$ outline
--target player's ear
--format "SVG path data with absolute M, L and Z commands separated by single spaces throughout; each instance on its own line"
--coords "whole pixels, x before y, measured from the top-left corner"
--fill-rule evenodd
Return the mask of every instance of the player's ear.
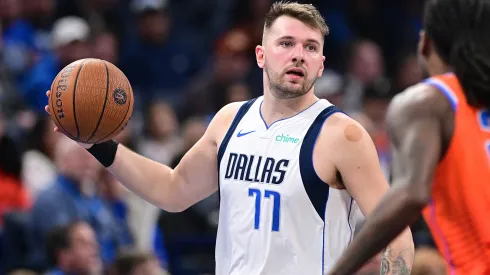
M 257 47 L 256 45 L 255 51 L 257 63 L 260 68 L 264 68 L 265 60 L 264 47 L 262 45 L 258 45 Z
M 424 30 L 421 30 L 419 36 L 418 50 L 420 55 L 421 55 L 424 57 L 428 57 L 430 53 L 431 47 L 431 46 Z
M 322 60 L 320 69 L 317 76 L 318 78 L 321 77 L 324 71 L 324 63 L 326 59 L 325 56 L 322 56 Z

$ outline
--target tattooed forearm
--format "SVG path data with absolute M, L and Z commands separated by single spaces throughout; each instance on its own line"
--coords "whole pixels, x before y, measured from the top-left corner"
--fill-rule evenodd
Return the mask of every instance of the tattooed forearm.
M 389 274 L 390 270 L 390 263 L 387 257 L 386 252 L 386 248 L 383 252 L 381 260 L 381 275 L 385 275 Z
M 397 255 L 393 255 L 392 250 L 388 248 L 383 251 L 381 261 L 381 270 L 380 275 L 386 275 L 390 274 L 393 275 L 409 275 L 411 272 L 402 254 L 403 251 Z

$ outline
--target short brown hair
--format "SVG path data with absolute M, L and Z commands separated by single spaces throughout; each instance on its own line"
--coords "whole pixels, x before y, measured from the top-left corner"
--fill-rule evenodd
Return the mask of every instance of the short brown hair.
M 276 20 L 278 18 L 281 16 L 288 16 L 296 19 L 313 28 L 320 30 L 323 36 L 329 35 L 329 29 L 324 19 L 318 10 L 311 4 L 302 4 L 294 2 L 279 1 L 274 3 L 265 17 L 264 32 L 270 28 Z
M 110 275 L 131 275 L 138 266 L 152 260 L 157 259 L 152 253 L 144 251 L 133 250 L 128 249 L 120 251 L 117 255 L 115 259 L 110 268 Z

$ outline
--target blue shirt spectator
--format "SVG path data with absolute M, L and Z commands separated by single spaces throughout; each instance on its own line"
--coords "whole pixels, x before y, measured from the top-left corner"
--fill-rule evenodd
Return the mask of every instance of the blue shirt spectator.
M 80 221 L 76 221 L 62 226 L 58 226 L 50 231 L 46 243 L 46 250 L 52 269 L 46 273 L 49 275 L 72 275 L 77 274 L 81 275 L 98 274 L 103 274 L 104 268 L 101 261 L 99 251 L 99 245 L 97 242 L 94 230 L 86 222 Z
M 53 51 L 46 51 L 42 53 L 38 60 L 26 73 L 21 82 L 20 86 L 25 103 L 34 111 L 43 114 L 47 100 L 45 94 L 46 91 L 50 89 L 52 82 L 60 70 L 69 64 L 80 59 L 90 57 L 90 45 L 88 41 L 89 37 L 90 29 L 86 21 L 77 17 L 69 16 L 58 20 L 54 23 L 53 30 Z
M 34 233 L 36 240 L 42 240 L 51 229 L 58 225 L 67 224 L 76 220 L 83 220 L 90 224 L 96 232 L 101 251 L 100 251 L 103 262 L 108 263 L 113 260 L 116 255 L 116 251 L 120 246 L 132 245 L 132 238 L 127 224 L 121 223 L 122 220 L 115 217 L 110 208 L 105 205 L 101 198 L 96 195 L 89 197 L 82 194 L 74 181 L 64 176 L 60 175 L 54 185 L 40 194 L 32 210 L 33 216 L 33 223 L 36 229 Z M 42 253 L 42 243 L 37 243 L 37 252 Z M 44 259 L 43 255 L 37 255 L 40 259 Z

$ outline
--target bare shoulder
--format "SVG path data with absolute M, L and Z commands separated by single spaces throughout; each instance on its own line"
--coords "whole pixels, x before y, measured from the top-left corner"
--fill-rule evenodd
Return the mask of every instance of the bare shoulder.
M 347 115 L 343 113 L 338 112 L 331 115 L 325 122 L 322 129 L 318 139 L 318 144 L 321 146 L 338 146 L 346 142 L 351 143 L 356 143 L 361 141 L 366 138 L 370 138 L 369 134 L 363 126 L 357 121 Z
M 449 100 L 435 87 L 421 83 L 408 88 L 394 97 L 389 106 L 388 113 L 388 120 L 391 118 L 396 118 L 408 115 L 408 118 L 415 116 L 421 116 L 442 114 L 446 111 L 451 108 Z
M 216 114 L 209 125 L 205 135 L 219 146 L 237 113 L 240 108 L 245 102 L 245 101 L 240 102 L 236 102 L 230 103 L 221 108 Z
M 320 178 L 334 188 L 341 189 L 345 189 L 343 179 L 339 178 L 339 164 L 346 162 L 355 163 L 354 159 L 359 157 L 362 152 L 368 152 L 374 157 L 377 155 L 371 138 L 363 126 L 358 122 L 345 114 L 339 112 L 331 115 L 325 122 L 318 137 L 313 154 L 315 170 Z
M 452 109 L 450 102 L 436 87 L 422 83 L 409 87 L 409 88 L 395 96 L 388 107 L 387 118 L 386 120 L 389 132 L 393 142 L 396 142 L 396 133 L 403 133 L 409 124 L 415 122 L 425 120 L 450 120 L 450 116 Z

